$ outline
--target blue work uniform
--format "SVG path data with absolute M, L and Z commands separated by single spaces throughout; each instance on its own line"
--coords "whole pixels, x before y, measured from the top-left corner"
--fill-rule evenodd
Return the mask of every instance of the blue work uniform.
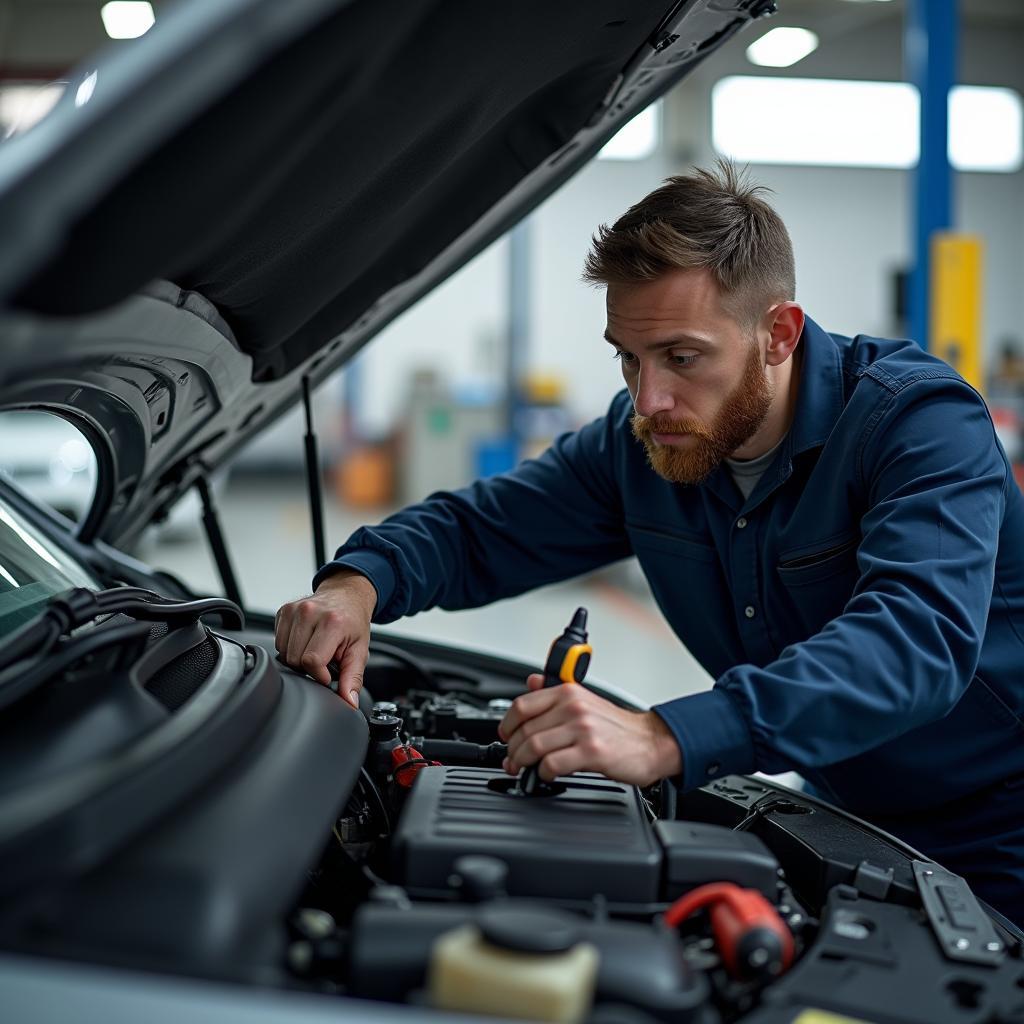
M 912 342 L 831 335 L 807 319 L 800 345 L 800 377 L 794 420 L 773 461 L 746 500 L 723 465 L 699 485 L 672 484 L 655 474 L 629 428 L 632 407 L 628 392 L 618 393 L 605 416 L 559 439 L 539 458 L 458 491 L 440 493 L 354 535 L 316 576 L 314 586 L 342 564 L 366 574 L 379 593 L 374 620 L 382 624 L 433 606 L 456 609 L 478 606 L 636 555 L 664 615 L 684 644 L 716 680 L 713 689 L 656 706 L 682 750 L 681 786 L 692 788 L 729 773 L 798 771 L 828 800 L 884 827 L 968 878 L 977 893 L 1018 923 L 1024 920 L 1024 504 L 982 398 L 953 369 Z

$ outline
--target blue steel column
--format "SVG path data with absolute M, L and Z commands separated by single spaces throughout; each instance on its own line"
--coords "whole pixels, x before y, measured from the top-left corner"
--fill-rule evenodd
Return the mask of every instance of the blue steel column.
M 950 228 L 952 220 L 952 174 L 948 159 L 948 94 L 955 82 L 958 28 L 956 0 L 909 0 L 905 30 L 904 55 L 907 76 L 920 92 L 920 160 L 913 175 L 915 260 L 910 281 L 909 312 L 910 336 L 927 349 L 930 329 L 930 242 L 933 232 Z

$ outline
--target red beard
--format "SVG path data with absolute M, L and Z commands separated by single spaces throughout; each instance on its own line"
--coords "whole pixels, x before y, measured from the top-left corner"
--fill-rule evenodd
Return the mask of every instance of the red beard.
M 771 406 L 772 390 L 764 374 L 758 345 L 753 343 L 745 366 L 743 378 L 735 390 L 728 396 L 710 428 L 695 419 L 674 420 L 662 416 L 646 417 L 635 413 L 631 421 L 634 436 L 644 444 L 649 463 L 658 474 L 671 482 L 696 484 L 704 480 L 726 458 L 748 441 L 762 424 Z M 684 447 L 660 445 L 652 438 L 654 433 L 688 435 L 694 441 Z

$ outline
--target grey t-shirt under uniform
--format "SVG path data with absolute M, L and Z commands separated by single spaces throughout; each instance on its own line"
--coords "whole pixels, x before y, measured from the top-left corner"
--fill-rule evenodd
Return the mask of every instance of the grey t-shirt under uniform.
M 749 497 L 761 477 L 771 464 L 782 443 L 782 441 L 760 457 L 748 460 L 725 459 L 726 465 L 745 500 Z

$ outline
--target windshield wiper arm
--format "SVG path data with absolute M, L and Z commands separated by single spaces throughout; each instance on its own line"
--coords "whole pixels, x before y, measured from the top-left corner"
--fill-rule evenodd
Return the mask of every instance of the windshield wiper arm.
M 81 587 L 62 592 L 50 599 L 45 610 L 12 637 L 0 653 L 0 671 L 28 656 L 41 657 L 51 650 L 60 637 L 102 615 L 121 614 L 148 621 L 194 621 L 208 613 L 220 613 L 228 619 L 228 625 L 240 629 L 244 627 L 244 614 L 239 606 L 226 598 L 217 597 L 181 602 L 167 599 L 154 592 L 140 588 L 120 587 L 96 592 Z
M 0 710 L 4 709 L 41 687 L 64 669 L 90 655 L 113 646 L 135 649 L 135 644 L 143 642 L 151 629 L 146 623 L 133 622 L 96 631 L 67 640 L 55 651 L 51 649 L 47 656 L 40 656 L 30 667 L 15 663 L 0 671 Z

